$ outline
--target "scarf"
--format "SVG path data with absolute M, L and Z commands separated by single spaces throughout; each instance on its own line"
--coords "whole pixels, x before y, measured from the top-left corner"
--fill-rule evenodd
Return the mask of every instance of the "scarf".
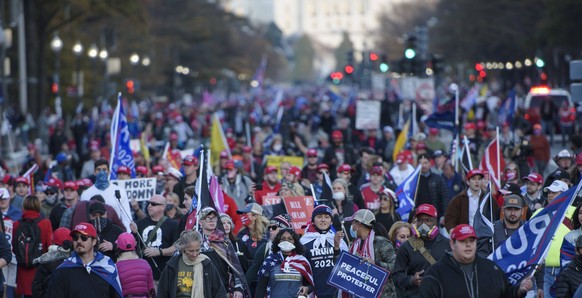
M 375 233 L 374 230 L 370 230 L 370 232 L 368 236 L 365 240 L 361 240 L 360 238 L 356 239 L 349 250 L 349 252 L 355 255 L 363 257 L 368 257 L 375 261 L 374 250 L 374 246 L 373 242 L 375 237 Z
M 328 230 L 327 233 L 321 233 L 317 231 L 314 225 L 309 225 L 307 229 L 305 234 L 300 239 L 301 244 L 305 245 L 310 242 L 314 240 L 313 249 L 322 248 L 327 247 L 326 243 L 329 243 L 330 247 L 334 247 L 334 241 L 335 233 L 332 228 Z M 343 239 L 340 242 L 340 250 L 348 251 L 347 245 Z
M 209 259 L 206 255 L 200 254 L 194 261 L 190 261 L 185 255 L 182 255 L 182 261 L 187 265 L 192 267 L 194 275 L 192 280 L 194 280 L 191 293 L 191 298 L 198 297 L 204 297 L 203 276 L 203 268 L 202 261 Z
M 286 268 L 292 268 L 298 271 L 302 276 L 306 280 L 312 285 L 314 285 L 312 270 L 308 260 L 304 256 L 296 254 L 294 251 L 292 254 L 285 258 L 280 251 L 277 253 L 271 253 L 265 260 L 258 273 L 257 280 L 259 280 L 267 274 L 271 272 L 275 266 L 279 265 L 282 271 Z M 267 297 L 270 297 L 270 287 L 267 287 Z
M 95 258 L 90 264 L 84 265 L 83 262 L 77 254 L 77 253 L 73 251 L 72 256 L 64 260 L 64 262 L 56 269 L 58 270 L 62 268 L 85 268 L 88 274 L 94 273 L 98 276 L 104 280 L 113 287 L 120 297 L 123 297 L 121 286 L 116 265 L 110 258 L 104 255 L 100 252 L 95 253 Z

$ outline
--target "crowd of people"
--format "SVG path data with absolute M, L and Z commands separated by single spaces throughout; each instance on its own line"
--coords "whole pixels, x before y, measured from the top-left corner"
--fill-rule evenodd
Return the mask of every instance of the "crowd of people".
M 512 286 L 501 269 L 486 257 L 552 200 L 582 180 L 582 135 L 572 134 L 567 147 L 550 157 L 550 145 L 540 124 L 529 125 L 516 117 L 513 122 L 503 122 L 498 136 L 490 123 L 475 119 L 462 125 L 462 134 L 467 137 L 472 164 L 476 166 L 490 141 L 498 137 L 506 164 L 500 178 L 500 189 L 490 186 L 490 173 L 477 169 L 462 170 L 455 158 L 448 133 L 418 121 L 417 131 L 400 151 L 395 142 L 399 131 L 388 112 L 379 130 L 355 130 L 353 109 L 324 103 L 320 107 L 297 100 L 281 103 L 288 108 L 279 120 L 257 117 L 251 106 L 225 105 L 217 110 L 224 122 L 228 150 L 211 153 L 219 156 L 213 169 L 224 198 L 224 206 L 198 206 L 197 182 L 202 163 L 193 153 L 182 155 L 179 151 L 209 142 L 213 113 L 205 106 L 188 109 L 177 105 L 146 107 L 136 105 L 128 117 L 131 134 L 139 132 L 142 146 L 134 152 L 135 168 L 121 166 L 115 172 L 119 180 L 156 177 L 156 194 L 141 203 L 130 197 L 110 176 L 111 145 L 106 108 L 89 116 L 79 113 L 67 125 L 46 115 L 49 131 L 37 142 L 26 143 L 28 154 L 23 164 L 11 168 L 3 162 L 0 183 L 0 210 L 3 215 L 1 230 L 7 237 L 0 237 L 0 257 L 6 297 L 307 297 L 350 297 L 327 282 L 341 252 L 350 253 L 391 273 L 379 297 L 550 297 L 573 296 L 582 280 L 579 268 L 582 261 L 582 214 L 578 198 L 568 211 L 568 218 L 557 231 L 544 264 L 538 267 L 533 277 Z M 306 225 L 297 229 L 281 198 L 312 196 L 316 204 Z M 400 204 L 396 190 L 419 167 L 420 171 L 412 211 L 404 215 L 397 211 Z M 494 226 L 493 238 L 478 238 L 473 226 L 481 202 L 485 200 Z M 564 241 L 576 247 L 576 255 L 568 265 L 560 263 L 560 250 Z M 282 163 L 269 164 L 267 156 L 281 156 Z M 35 164 L 39 169 L 29 176 L 23 175 Z M 301 157 L 301 165 L 286 157 Z M 549 171 L 552 157 L 558 169 Z M 245 131 L 245 120 L 253 128 Z M 254 115 L 245 119 L 245 110 Z M 178 162 L 174 166 L 167 156 Z M 162 150 L 167 141 L 167 154 Z

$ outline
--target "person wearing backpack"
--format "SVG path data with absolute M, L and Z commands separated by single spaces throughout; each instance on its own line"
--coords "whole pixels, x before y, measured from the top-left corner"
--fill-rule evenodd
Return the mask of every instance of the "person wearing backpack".
M 30 195 L 25 198 L 23 204 L 23 212 L 22 219 L 14 223 L 12 243 L 13 251 L 17 259 L 16 294 L 19 297 L 23 295 L 32 297 L 32 284 L 35 275 L 36 269 L 32 261 L 46 252 L 52 241 L 53 233 L 50 221 L 41 217 L 40 213 L 41 207 L 41 202 L 36 196 Z

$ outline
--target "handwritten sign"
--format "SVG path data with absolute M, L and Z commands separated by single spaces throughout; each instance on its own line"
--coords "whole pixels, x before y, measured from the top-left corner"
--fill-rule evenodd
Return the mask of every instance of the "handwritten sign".
M 358 256 L 342 251 L 337 262 L 332 271 L 328 279 L 327 283 L 332 286 L 357 297 L 379 297 L 388 278 L 389 274 L 385 269 L 370 263 L 365 262 Z
M 135 199 L 138 201 L 146 201 L 150 199 L 156 192 L 156 178 L 136 178 L 138 179 L 118 180 L 116 184 L 121 188 L 125 189 L 127 196 L 129 200 Z
M 303 233 L 302 227 L 311 221 L 311 217 L 314 207 L 314 201 L 312 196 L 302 196 L 298 197 L 283 197 L 283 201 L 288 214 L 292 217 L 292 224 L 295 231 L 299 234 Z

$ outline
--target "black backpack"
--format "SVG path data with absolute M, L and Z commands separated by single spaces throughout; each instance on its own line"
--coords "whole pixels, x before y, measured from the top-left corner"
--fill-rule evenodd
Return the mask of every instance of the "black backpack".
M 15 240 L 15 244 L 14 251 L 18 265 L 27 268 L 34 268 L 33 260 L 41 256 L 43 250 L 41 238 L 41 231 L 38 223 L 41 219 L 40 217 L 34 220 L 28 219 L 22 219 L 18 227 L 13 236 Z

